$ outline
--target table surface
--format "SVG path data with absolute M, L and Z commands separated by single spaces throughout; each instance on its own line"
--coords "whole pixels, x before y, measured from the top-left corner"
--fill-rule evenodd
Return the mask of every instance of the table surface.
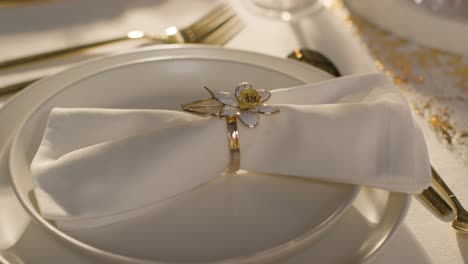
M 41 15 L 30 17 L 31 21 L 38 19 L 38 23 L 34 25 L 17 19 L 13 27 L 0 26 L 0 61 L 24 54 L 24 51 L 33 52 L 47 49 L 54 45 L 66 46 L 72 43 L 85 42 L 93 39 L 92 35 L 109 36 L 109 28 L 114 28 L 123 32 L 134 29 L 149 29 L 155 32 L 159 31 L 175 22 L 179 25 L 189 23 L 193 18 L 193 13 L 201 14 L 208 10 L 214 1 L 208 0 L 191 2 L 191 9 L 182 9 L 188 1 L 153 1 L 143 0 L 131 1 L 112 0 L 112 8 L 107 8 L 109 4 L 104 1 L 95 2 L 86 0 L 79 3 L 86 11 L 84 17 L 68 17 L 60 18 L 64 26 L 69 28 L 66 32 L 54 29 L 40 23 Z M 374 70 L 373 61 L 358 60 L 348 63 L 353 58 L 338 56 L 351 43 L 335 43 L 329 47 L 323 44 L 324 41 L 337 41 L 328 35 L 319 27 L 317 21 L 331 19 L 337 23 L 343 23 L 343 31 L 350 31 L 346 16 L 339 10 L 332 7 L 300 17 L 292 21 L 281 21 L 275 18 L 262 17 L 246 10 L 245 1 L 230 1 L 246 19 L 247 27 L 225 46 L 233 48 L 259 52 L 281 57 L 284 57 L 297 47 L 316 49 L 328 56 L 337 64 L 345 75 Z M 453 216 L 441 219 L 428 210 L 420 200 L 414 197 L 407 218 L 390 243 L 374 257 L 371 263 L 450 263 L 454 264 L 468 262 L 468 236 L 457 234 L 451 228 L 451 220 Z M 423 118 L 415 115 L 423 130 L 428 146 L 431 161 L 463 203 L 468 204 L 468 167 L 445 144 L 441 144 L 440 139 Z M 17 7 L 1 10 L 3 16 L 0 20 L 25 15 L 28 7 Z M 62 8 L 68 4 L 57 1 L 42 3 L 38 8 Z M 48 38 L 31 46 L 31 39 L 36 39 L 46 31 Z M 364 47 L 362 53 L 352 54 L 357 58 L 369 55 Z M 91 29 L 88 34 L 75 34 L 82 31 L 85 26 Z M 0 97 L 0 107 L 11 95 Z M 333 1 L 324 1 L 329 7 Z M 89 4 L 95 7 L 90 11 Z

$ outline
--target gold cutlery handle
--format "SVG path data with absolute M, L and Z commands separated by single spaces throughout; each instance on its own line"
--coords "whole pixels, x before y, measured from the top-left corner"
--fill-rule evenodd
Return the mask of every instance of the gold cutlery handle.
M 40 53 L 18 58 L 1 62 L 0 63 L 0 70 L 35 62 L 39 62 L 45 60 L 82 51 L 93 48 L 105 45 L 123 41 L 127 40 L 138 39 L 129 35 L 124 36 L 103 40 L 76 46 Z M 139 37 L 140 39 L 143 35 Z
M 450 206 L 440 195 L 434 188 L 430 186 L 430 187 L 424 190 L 420 195 L 420 196 L 425 203 L 436 213 L 441 217 L 443 217 L 449 215 L 453 212 L 453 210 Z
M 438 173 L 433 167 L 431 167 L 432 175 L 433 180 L 448 197 L 454 205 L 456 212 L 459 212 L 463 210 L 463 208 L 461 204 L 457 198 L 451 190 L 443 180 Z
M 432 177 L 435 182 L 449 197 L 454 195 L 450 188 L 449 188 L 440 176 L 436 170 L 432 167 L 431 166 Z
M 44 76 L 42 77 L 34 78 L 30 79 L 20 82 L 9 85 L 4 86 L 0 87 L 0 95 L 18 91 L 39 80 L 42 78 L 46 77 Z

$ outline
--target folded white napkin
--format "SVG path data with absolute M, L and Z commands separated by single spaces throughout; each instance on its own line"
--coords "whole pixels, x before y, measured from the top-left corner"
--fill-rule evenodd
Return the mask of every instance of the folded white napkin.
M 71 223 L 96 219 L 107 219 L 100 224 L 124 219 L 134 212 L 190 190 L 223 173 L 229 162 L 229 152 L 226 122 L 214 117 L 201 117 L 181 111 L 157 110 L 58 108 L 52 110 L 43 140 L 31 165 L 35 186 L 35 194 L 44 218 Z M 269 104 L 280 107 L 281 113 L 273 115 L 262 115 L 256 128 L 248 128 L 239 123 L 241 159 L 241 169 L 370 186 L 401 192 L 419 192 L 430 184 L 430 167 L 425 144 L 422 134 L 412 118 L 408 104 L 384 74 L 373 74 L 345 77 L 319 83 L 271 91 L 272 95 Z

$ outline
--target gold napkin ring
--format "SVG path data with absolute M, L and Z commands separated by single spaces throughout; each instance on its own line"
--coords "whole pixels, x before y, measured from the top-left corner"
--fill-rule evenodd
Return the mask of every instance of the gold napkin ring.
M 271 98 L 271 94 L 268 90 L 262 89 L 253 89 L 253 86 L 247 82 L 243 82 L 236 86 L 234 94 L 226 92 L 214 92 L 206 87 L 205 88 L 212 97 L 200 100 L 181 105 L 183 110 L 203 116 L 210 115 L 216 116 L 221 118 L 225 117 L 227 122 L 231 160 L 228 170 L 228 172 L 236 172 L 240 167 L 240 155 L 239 134 L 237 124 L 238 117 L 245 126 L 252 128 L 259 124 L 259 114 L 272 114 L 279 113 L 280 109 L 278 107 L 267 105 L 266 101 Z
M 230 116 L 226 118 L 228 133 L 229 142 L 230 156 L 230 161 L 229 165 L 227 169 L 227 172 L 231 173 L 235 173 L 236 172 L 240 169 L 240 151 L 239 134 L 237 125 L 237 121 L 236 117 L 232 116 Z

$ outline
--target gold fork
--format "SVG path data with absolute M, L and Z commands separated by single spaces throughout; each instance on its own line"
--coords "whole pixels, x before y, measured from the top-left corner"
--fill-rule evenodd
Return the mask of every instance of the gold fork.
M 57 50 L 36 54 L 0 62 L 0 70 L 22 65 L 34 62 L 38 62 L 60 56 L 74 53 L 101 46 L 118 42 L 139 39 L 145 39 L 160 43 L 195 43 L 218 44 L 224 44 L 243 28 L 242 22 L 238 17 L 235 12 L 229 4 L 224 3 L 217 6 L 204 16 L 186 28 L 182 29 L 175 27 L 170 27 L 165 30 L 164 34 L 158 35 L 146 33 L 142 31 L 133 31 L 129 32 L 124 36 L 99 41 Z
M 61 55 L 65 55 L 103 45 L 131 39 L 140 39 L 145 38 L 164 43 L 198 43 L 222 45 L 226 43 L 244 28 L 245 25 L 230 6 L 226 4 L 222 4 L 211 11 L 206 15 L 185 29 L 180 30 L 174 27 L 170 27 L 166 29 L 166 34 L 161 36 L 157 36 L 146 34 L 140 31 L 133 31 L 128 33 L 127 36 L 110 40 L 92 43 L 35 55 L 20 58 L 8 61 L 0 62 L 0 69 L 14 67 L 33 62 L 37 62 L 52 58 Z M 40 76 L 35 78 L 24 80 L 23 81 L 0 87 L 0 95 L 20 90 L 41 79 L 47 76 Z

